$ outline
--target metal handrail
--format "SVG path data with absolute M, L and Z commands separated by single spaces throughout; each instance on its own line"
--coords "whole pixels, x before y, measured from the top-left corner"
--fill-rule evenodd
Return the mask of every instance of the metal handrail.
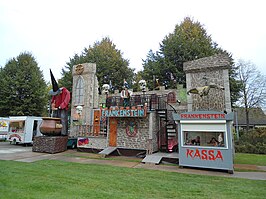
M 159 110 L 166 109 L 167 99 L 167 95 L 146 94 L 145 94 L 141 95 L 132 95 L 129 100 L 129 105 L 130 107 L 137 106 L 145 106 L 147 107 L 149 111 L 154 110 Z M 122 98 L 119 96 L 108 96 L 106 100 L 106 107 L 110 108 L 111 107 L 123 107 L 123 98 Z

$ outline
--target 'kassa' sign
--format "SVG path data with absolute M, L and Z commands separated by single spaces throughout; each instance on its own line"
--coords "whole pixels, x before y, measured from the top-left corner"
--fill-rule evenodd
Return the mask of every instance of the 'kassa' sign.
M 189 158 L 193 159 L 194 161 L 194 159 L 207 160 L 214 161 L 218 159 L 222 160 L 223 162 L 223 157 L 221 151 L 219 150 L 209 150 L 187 149 L 186 152 L 186 157 Z

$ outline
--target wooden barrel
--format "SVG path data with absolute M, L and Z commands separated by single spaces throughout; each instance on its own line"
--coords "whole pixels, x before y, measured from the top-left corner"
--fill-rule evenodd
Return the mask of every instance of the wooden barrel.
M 40 126 L 40 131 L 43 135 L 50 136 L 56 136 L 61 135 L 61 131 L 62 127 L 61 120 L 60 118 L 47 117 L 43 117 L 42 120 L 42 122 Z

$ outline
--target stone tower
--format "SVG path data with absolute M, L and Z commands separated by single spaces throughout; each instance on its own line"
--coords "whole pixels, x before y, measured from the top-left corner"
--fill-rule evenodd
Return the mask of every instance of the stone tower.
M 186 81 L 187 91 L 193 88 L 206 86 L 211 84 L 220 86 L 225 88 L 223 90 L 212 88 L 210 89 L 208 95 L 206 95 L 201 97 L 197 94 L 191 94 L 187 95 L 188 111 L 192 111 L 209 110 L 224 112 L 224 111 L 231 112 L 230 90 L 229 83 L 229 74 L 228 70 L 230 66 L 231 59 L 225 54 L 218 54 L 213 56 L 207 57 L 192 61 L 186 62 L 184 64 L 183 69 L 186 74 Z
M 73 125 L 75 122 L 82 126 L 85 126 L 87 130 L 85 131 L 89 131 L 93 123 L 93 109 L 98 108 L 98 81 L 96 75 L 96 63 L 84 63 L 82 64 L 74 65 L 72 70 L 73 80 L 72 95 L 71 118 L 71 125 L 70 136 L 76 136 L 77 133 Z

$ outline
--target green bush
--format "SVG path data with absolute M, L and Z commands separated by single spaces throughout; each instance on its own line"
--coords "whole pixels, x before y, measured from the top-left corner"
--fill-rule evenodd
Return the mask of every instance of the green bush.
M 243 153 L 265 154 L 266 154 L 266 128 L 259 128 L 257 129 L 250 130 L 247 132 L 241 132 L 240 135 L 241 135 L 239 141 L 235 143 L 235 148 L 236 152 Z

